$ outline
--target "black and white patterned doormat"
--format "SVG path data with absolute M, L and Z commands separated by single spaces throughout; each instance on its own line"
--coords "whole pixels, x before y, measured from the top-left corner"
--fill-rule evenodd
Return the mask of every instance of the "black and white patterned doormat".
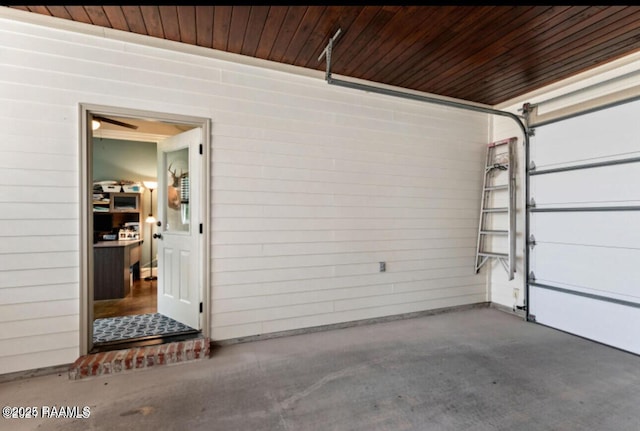
M 106 343 L 136 339 L 145 339 L 194 333 L 198 332 L 197 330 L 159 313 L 152 313 L 139 315 L 121 316 L 109 318 L 102 318 L 94 320 L 93 329 L 93 340 L 94 344 Z

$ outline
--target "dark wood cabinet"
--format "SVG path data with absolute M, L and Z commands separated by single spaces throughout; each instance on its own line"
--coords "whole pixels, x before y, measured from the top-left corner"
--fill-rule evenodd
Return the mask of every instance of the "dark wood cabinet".
M 94 247 L 94 300 L 123 298 L 130 293 L 131 279 L 140 279 L 141 239 L 123 240 L 131 233 L 126 226 L 133 224 L 140 227 L 140 213 L 141 197 L 140 193 L 104 192 L 99 194 L 100 199 L 93 201 Z M 141 231 L 131 237 L 140 238 Z M 118 232 L 124 232 L 125 236 L 120 236 Z
M 134 240 L 130 241 L 105 241 L 94 244 L 94 300 L 123 298 L 130 293 L 131 279 L 140 279 L 140 266 L 141 240 Z

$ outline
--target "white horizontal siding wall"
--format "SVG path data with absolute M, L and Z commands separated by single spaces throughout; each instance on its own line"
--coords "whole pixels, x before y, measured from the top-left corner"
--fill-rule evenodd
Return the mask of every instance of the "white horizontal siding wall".
M 484 151 L 490 124 L 486 115 L 331 87 L 321 77 L 313 78 L 107 38 L 39 26 L 0 16 L 0 265 L 0 374 L 72 362 L 79 355 L 79 200 L 78 103 L 89 103 L 212 118 L 211 211 L 211 337 L 218 340 L 486 301 L 486 279 L 473 273 L 473 263 Z M 387 273 L 378 273 L 379 261 L 387 262 Z

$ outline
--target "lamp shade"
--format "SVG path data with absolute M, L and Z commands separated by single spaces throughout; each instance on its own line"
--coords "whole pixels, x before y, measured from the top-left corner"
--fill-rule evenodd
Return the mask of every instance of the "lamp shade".
M 153 190 L 157 188 L 157 182 L 153 181 L 143 181 L 144 186 L 150 190 Z

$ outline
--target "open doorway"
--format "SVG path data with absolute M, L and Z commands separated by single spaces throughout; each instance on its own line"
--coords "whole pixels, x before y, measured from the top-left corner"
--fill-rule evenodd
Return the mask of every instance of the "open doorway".
M 208 297 L 206 268 L 206 234 L 208 178 L 206 174 L 209 125 L 207 120 L 153 113 L 83 105 L 81 109 L 83 127 L 82 154 L 83 162 L 82 179 L 82 276 L 85 283 L 81 333 L 83 354 L 102 350 L 119 349 L 136 345 L 155 344 L 207 334 L 205 304 Z

